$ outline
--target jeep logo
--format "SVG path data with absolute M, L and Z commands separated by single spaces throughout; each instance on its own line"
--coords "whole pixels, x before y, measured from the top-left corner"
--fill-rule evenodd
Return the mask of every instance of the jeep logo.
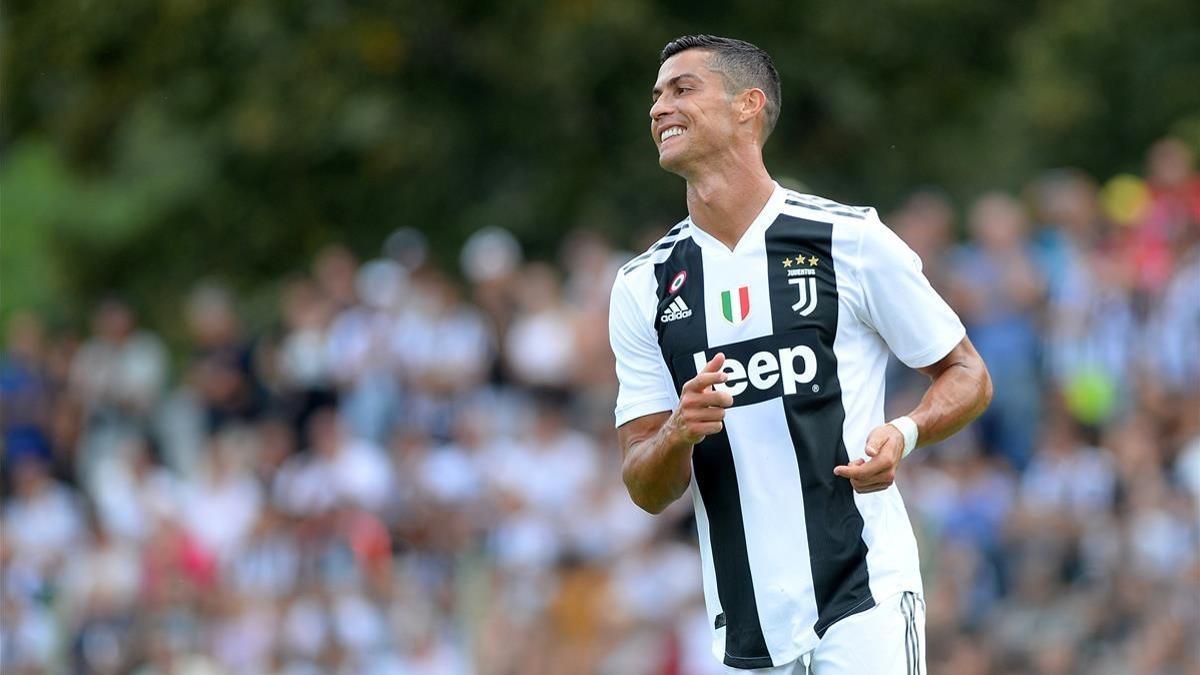
M 734 398 L 745 391 L 748 386 L 764 391 L 769 390 L 782 380 L 783 395 L 797 394 L 797 384 L 809 384 L 816 377 L 817 359 L 813 349 L 803 344 L 787 348 L 780 348 L 778 352 L 760 351 L 751 355 L 746 364 L 727 355 L 722 369 L 729 376 L 726 382 L 715 385 L 716 390 L 727 390 Z M 693 356 L 697 374 L 703 369 L 708 360 L 705 352 L 696 352 Z
M 779 397 L 796 395 L 824 399 L 838 392 L 829 379 L 835 376 L 832 368 L 822 369 L 820 356 L 823 352 L 818 332 L 809 328 L 781 333 L 677 355 L 672 358 L 677 390 L 688 380 L 696 375 L 717 352 L 725 353 L 723 370 L 727 375 L 727 381 L 715 386 L 717 390 L 728 391 L 734 398 L 734 406 L 750 405 Z

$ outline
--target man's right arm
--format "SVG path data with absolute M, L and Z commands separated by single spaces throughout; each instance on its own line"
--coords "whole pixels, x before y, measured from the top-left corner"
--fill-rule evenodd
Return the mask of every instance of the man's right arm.
M 653 514 L 659 513 L 686 492 L 691 479 L 691 459 L 693 447 L 707 436 L 721 431 L 726 407 L 733 405 L 732 396 L 726 391 L 715 391 L 713 385 L 726 381 L 726 374 L 722 370 L 724 355 L 718 353 L 697 376 L 683 386 L 678 407 L 672 412 L 661 412 L 643 416 L 630 421 L 617 429 L 623 455 L 622 477 L 632 500 L 641 508 Z

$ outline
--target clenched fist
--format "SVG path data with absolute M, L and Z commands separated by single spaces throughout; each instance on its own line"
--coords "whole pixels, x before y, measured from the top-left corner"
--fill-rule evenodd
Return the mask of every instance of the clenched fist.
M 888 423 L 873 429 L 867 438 L 865 452 L 869 459 L 856 459 L 845 465 L 835 467 L 834 472 L 837 476 L 849 479 L 855 491 L 861 493 L 869 493 L 884 490 L 892 485 L 904 448 L 904 435 L 896 428 Z
M 733 396 L 727 391 L 718 391 L 713 389 L 713 385 L 724 382 L 728 375 L 721 370 L 725 360 L 723 353 L 717 353 L 696 376 L 683 385 L 679 405 L 672 415 L 669 422 L 672 435 L 691 445 L 697 444 L 707 436 L 718 433 L 723 429 L 725 409 L 733 405 Z

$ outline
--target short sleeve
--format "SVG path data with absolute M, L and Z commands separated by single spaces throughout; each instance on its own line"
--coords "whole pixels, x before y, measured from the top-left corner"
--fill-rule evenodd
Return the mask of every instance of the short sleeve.
M 876 218 L 864 224 L 857 260 L 866 308 L 864 320 L 881 336 L 895 355 L 910 368 L 921 368 L 935 363 L 951 351 L 965 336 L 965 328 L 956 314 L 932 287 L 923 273 L 920 257 L 892 231 Z
M 673 410 L 678 399 L 662 356 L 652 324 L 652 312 L 644 312 L 631 286 L 630 276 L 641 276 L 644 272 L 630 274 L 618 273 L 610 299 L 609 328 L 611 346 L 614 353 L 619 386 L 615 410 L 616 426 L 619 427 L 631 420 L 650 414 Z M 652 293 L 652 288 L 647 287 L 647 292 Z

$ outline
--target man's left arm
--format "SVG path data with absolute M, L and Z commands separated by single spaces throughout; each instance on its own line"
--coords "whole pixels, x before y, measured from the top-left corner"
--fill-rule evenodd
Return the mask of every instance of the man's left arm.
M 986 366 L 968 338 L 964 337 L 946 356 L 934 363 L 917 369 L 933 380 L 917 407 L 906 415 L 916 424 L 918 434 L 917 447 L 947 439 L 983 413 L 992 399 L 992 382 Z M 855 491 L 862 493 L 881 491 L 892 485 L 904 450 L 905 438 L 900 429 L 888 423 L 872 429 L 865 443 L 868 460 L 858 459 L 834 469 L 835 475 L 849 479 Z

